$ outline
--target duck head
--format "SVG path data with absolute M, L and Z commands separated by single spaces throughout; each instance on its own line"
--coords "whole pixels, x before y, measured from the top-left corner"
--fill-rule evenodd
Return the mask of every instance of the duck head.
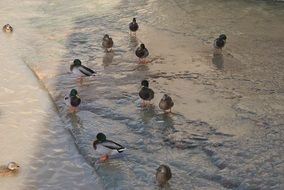
M 73 64 L 75 66 L 81 66 L 81 61 L 78 59 L 74 59 Z
M 166 94 L 165 93 L 162 99 L 164 101 L 170 97 Z
M 12 32 L 13 30 L 12 26 L 8 24 L 6 24 L 5 26 L 4 24 L 3 30 L 6 32 Z
M 72 89 L 70 92 L 70 97 L 74 97 L 77 96 L 78 98 L 78 91 L 76 89 Z
M 136 18 L 133 18 L 133 22 L 136 23 Z
M 227 38 L 225 34 L 221 34 L 219 37 L 220 39 L 224 40 L 228 39 Z
M 146 80 L 142 80 L 141 85 L 141 86 L 145 87 L 149 87 L 149 82 Z
M 9 164 L 8 162 L 7 168 L 10 170 L 15 170 L 19 168 L 20 166 L 18 164 L 14 162 L 10 162 Z
M 143 49 L 145 49 L 145 45 L 143 44 L 142 44 L 139 46 Z
M 101 133 L 98 133 L 96 137 L 99 142 L 103 142 L 106 141 L 106 137 L 105 134 Z
M 162 173 L 166 174 L 171 172 L 169 167 L 165 165 L 160 165 L 158 169 L 157 167 L 157 171 L 158 173 Z
M 109 39 L 109 35 L 107 34 L 105 34 L 103 38 L 104 39 Z

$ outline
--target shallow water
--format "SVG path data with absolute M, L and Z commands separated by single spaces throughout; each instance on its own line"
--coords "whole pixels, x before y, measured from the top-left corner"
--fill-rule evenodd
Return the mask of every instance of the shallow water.
M 274 1 L 199 1 L 195 0 L 169 1 L 150 0 L 146 1 L 69 1 L 31 1 L 18 5 L 12 4 L 2 11 L 8 12 L 29 7 L 30 14 L 19 16 L 13 15 L 9 18 L 15 20 L 15 32 L 9 36 L 1 35 L 4 40 L 18 40 L 11 49 L 16 51 L 20 60 L 26 63 L 34 72 L 47 89 L 56 105 L 64 125 L 53 121 L 55 126 L 59 125 L 63 128 L 53 134 L 54 139 L 59 135 L 64 141 L 54 141 L 64 147 L 75 142 L 78 149 L 85 159 L 85 164 L 79 156 L 66 156 L 77 165 L 84 176 L 79 179 L 75 175 L 81 172 L 58 172 L 58 176 L 65 180 L 54 180 L 50 187 L 64 184 L 64 188 L 73 187 L 73 182 L 85 189 L 95 184 L 99 188 L 100 183 L 106 189 L 158 189 L 154 180 L 155 169 L 163 162 L 171 167 L 173 174 L 169 189 L 283 189 L 284 168 L 283 161 L 283 132 L 284 96 L 283 53 L 284 3 Z M 92 142 L 98 132 L 103 132 L 111 139 L 126 146 L 127 151 L 105 163 L 96 163 L 96 156 L 92 148 Z M 92 79 L 85 79 L 83 86 L 76 85 L 75 79 L 69 71 L 69 64 L 76 58 L 81 59 L 84 64 L 98 71 L 99 75 Z M 145 109 L 140 107 L 140 101 L 137 95 L 140 81 L 145 78 L 149 79 L 151 88 L 156 92 L 153 106 Z M 63 97 L 75 86 L 78 90 L 82 99 L 80 110 L 75 116 L 66 113 Z M 149 50 L 151 63 L 144 65 L 138 65 L 134 52 L 137 46 L 142 41 Z M 175 102 L 172 114 L 163 114 L 156 106 L 164 93 L 170 94 Z M 225 33 L 228 37 L 227 43 L 222 55 L 213 55 L 212 42 L 221 33 Z M 114 38 L 113 53 L 105 53 L 101 46 L 101 39 L 106 32 Z M 128 24 L 132 17 L 137 17 L 140 28 L 136 38 L 130 38 L 128 34 Z M 73 139 L 62 131 L 65 126 L 72 133 Z M 45 177 L 49 175 L 49 171 L 42 167 L 41 172 Z M 44 157 L 46 161 L 52 160 L 57 163 L 57 158 Z M 42 181 L 42 176 L 38 175 L 30 177 Z M 43 142 L 47 144 L 51 143 L 48 136 Z M 43 118 L 50 122 L 50 116 Z M 8 60 L 15 56 L 10 53 Z M 91 165 L 95 170 L 90 173 Z M 68 153 L 73 155 L 75 150 Z

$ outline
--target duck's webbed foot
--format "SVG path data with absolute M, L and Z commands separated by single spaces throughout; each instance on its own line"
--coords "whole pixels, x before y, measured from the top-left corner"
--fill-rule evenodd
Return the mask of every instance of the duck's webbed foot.
M 109 156 L 105 154 L 104 156 L 103 154 L 100 158 L 100 161 L 104 161 L 108 160 Z

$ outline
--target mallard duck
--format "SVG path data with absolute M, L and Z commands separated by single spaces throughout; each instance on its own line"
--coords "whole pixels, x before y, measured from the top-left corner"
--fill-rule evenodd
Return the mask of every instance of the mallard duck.
M 160 100 L 159 104 L 159 108 L 165 111 L 166 112 L 168 112 L 168 109 L 170 113 L 171 111 L 171 109 L 174 105 L 174 103 L 172 99 L 169 95 L 165 94 L 164 94 L 163 98 Z
M 149 54 L 149 52 L 145 46 L 146 45 L 142 44 L 136 49 L 135 53 L 136 55 L 139 59 L 139 63 L 146 63 L 146 58 Z
M 82 64 L 80 60 L 79 59 L 75 59 L 71 65 L 70 66 L 70 71 L 78 76 L 82 77 L 83 76 L 95 76 L 96 72 L 89 68 L 83 65 Z
M 69 96 L 65 96 L 65 98 L 64 98 L 67 103 L 68 101 L 68 103 L 70 106 L 69 110 L 72 114 L 73 113 L 78 111 L 78 106 L 80 105 L 81 101 L 81 100 L 76 89 L 72 89 L 70 92 Z
M 227 37 L 226 36 L 225 34 L 221 34 L 218 38 L 214 40 L 214 48 L 219 49 L 221 49 L 225 46 Z
M 12 176 L 16 175 L 19 171 L 20 166 L 17 163 L 13 162 L 9 162 L 11 163 L 7 163 L 9 164 L 7 165 L 0 166 L 0 176 Z
M 154 91 L 150 88 L 149 87 L 149 82 L 147 80 L 143 80 L 141 83 L 142 88 L 141 89 L 139 92 L 139 96 L 143 101 L 143 106 L 147 101 L 150 102 L 154 97 Z
M 111 50 L 113 46 L 113 42 L 112 38 L 110 38 L 108 34 L 105 34 L 103 38 L 102 46 L 106 49 L 107 52 L 111 51 Z
M 161 185 L 162 187 L 167 184 L 167 182 L 171 179 L 172 175 L 170 167 L 166 165 L 160 165 L 158 169 L 156 171 L 156 179 L 160 187 Z
M 7 24 L 3 26 L 3 31 L 7 33 L 9 33 L 13 32 L 13 29 L 11 25 Z
M 126 148 L 119 144 L 113 141 L 109 140 L 107 140 L 105 134 L 101 133 L 98 133 L 96 137 L 97 139 L 93 142 L 93 146 L 96 152 L 100 154 L 100 160 L 103 161 L 107 160 L 109 156 L 110 155 L 114 155 L 120 153 L 122 153 Z
M 139 26 L 137 22 L 136 23 L 136 18 L 133 18 L 133 21 L 130 23 L 129 24 L 130 34 L 136 35 L 136 31 L 138 30 Z

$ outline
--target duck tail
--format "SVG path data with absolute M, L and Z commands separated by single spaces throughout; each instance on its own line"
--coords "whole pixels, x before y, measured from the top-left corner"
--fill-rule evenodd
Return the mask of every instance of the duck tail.
M 127 149 L 125 148 L 124 147 L 116 150 L 120 153 L 121 153 L 125 150 Z

